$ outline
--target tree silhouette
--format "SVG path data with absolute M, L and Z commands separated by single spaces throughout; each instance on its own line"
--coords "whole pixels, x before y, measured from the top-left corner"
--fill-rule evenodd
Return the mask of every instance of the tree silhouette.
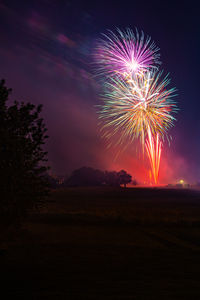
M 119 177 L 117 172 L 115 171 L 105 171 L 105 184 L 109 186 L 118 186 L 120 185 L 119 181 Z
M 124 186 L 125 188 L 128 183 L 131 183 L 132 179 L 132 176 L 125 171 L 126 170 L 122 170 L 118 172 L 119 182 L 120 186 L 122 183 Z
M 0 208 L 1 218 L 4 218 L 5 220 L 12 219 L 21 215 L 34 205 L 40 205 L 43 197 L 47 194 L 47 186 L 43 174 L 48 168 L 43 163 L 47 161 L 46 156 L 47 153 L 42 149 L 42 147 L 47 137 L 46 130 L 43 119 L 39 117 L 42 109 L 42 105 L 36 106 L 29 103 L 26 104 L 15 101 L 13 105 L 7 106 L 8 97 L 11 92 L 12 91 L 5 86 L 5 82 L 3 79 L 0 83 L 0 169 Z
M 138 186 L 138 183 L 136 179 L 133 179 L 132 184 L 136 186 L 137 184 Z
M 126 184 L 130 183 L 132 179 L 132 176 L 122 169 L 120 172 L 112 171 L 106 171 L 104 172 L 100 170 L 91 168 L 92 167 L 83 167 L 81 168 L 76 170 L 72 172 L 71 176 L 64 182 L 63 186 L 107 186 L 118 187 L 123 184 L 126 188 Z
M 71 176 L 68 178 L 64 185 L 71 186 L 100 186 L 103 184 L 104 178 L 104 174 L 102 171 L 88 167 L 83 167 L 81 168 L 76 170 L 72 172 Z

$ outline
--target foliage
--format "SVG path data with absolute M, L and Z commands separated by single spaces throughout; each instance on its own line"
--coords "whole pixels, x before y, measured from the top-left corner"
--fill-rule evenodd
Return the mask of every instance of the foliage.
M 123 170 L 122 170 L 118 173 L 120 186 L 121 184 L 125 184 L 124 185 L 125 188 L 128 183 L 131 183 L 132 179 L 132 176 L 125 171 Z
M 44 144 L 47 137 L 46 132 L 47 131 L 43 120 L 40 116 L 42 109 L 42 105 L 36 106 L 30 103 L 19 102 L 15 101 L 13 105 L 7 106 L 8 97 L 11 92 L 12 91 L 5 86 L 5 82 L 3 79 L 0 83 L 0 157 L 1 161 L 0 168 L 0 193 L 1 197 L 0 206 L 1 216 L 9 219 L 8 217 L 14 218 L 20 216 L 27 211 L 31 207 L 40 205 L 43 198 L 47 193 L 48 189 L 43 174 L 48 168 L 43 164 L 47 161 L 46 156 L 47 152 L 44 151 L 42 147 Z
M 81 168 L 76 170 L 72 172 L 71 176 L 64 182 L 64 186 L 104 186 L 102 185 L 111 186 L 119 186 L 123 184 L 126 188 L 126 184 L 131 182 L 132 178 L 132 176 L 122 169 L 120 172 L 112 171 L 106 171 L 104 172 L 100 170 L 95 169 L 88 167 L 83 167 Z
M 104 180 L 104 174 L 102 171 L 88 167 L 83 167 L 81 168 L 76 170 L 72 172 L 71 176 L 69 177 L 65 183 L 65 185 L 70 186 L 101 186 Z
M 135 178 L 134 180 L 133 178 L 132 185 L 135 185 L 135 187 L 138 183 Z

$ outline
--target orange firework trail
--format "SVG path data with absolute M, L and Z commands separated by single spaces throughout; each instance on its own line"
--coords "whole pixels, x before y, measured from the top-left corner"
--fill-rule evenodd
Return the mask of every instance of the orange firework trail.
M 146 146 L 146 148 L 150 163 L 153 176 L 155 184 L 159 183 L 158 182 L 159 174 L 160 161 L 162 148 L 162 144 L 159 138 L 159 134 L 157 132 L 156 139 L 153 138 L 150 128 L 148 128 L 148 135 L 145 146 Z

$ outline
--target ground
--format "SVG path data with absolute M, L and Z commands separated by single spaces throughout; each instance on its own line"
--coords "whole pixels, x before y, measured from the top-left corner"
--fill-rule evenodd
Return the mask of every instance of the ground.
M 1 291 L 6 290 L 6 295 L 2 299 L 63 299 L 101 299 L 105 300 L 152 299 L 200 299 L 200 191 L 180 189 L 138 188 L 69 188 L 51 192 L 51 197 L 45 207 L 39 212 L 32 212 L 21 228 L 15 229 L 4 237 L 4 243 L 0 252 L 1 272 L 4 276 L 1 280 Z

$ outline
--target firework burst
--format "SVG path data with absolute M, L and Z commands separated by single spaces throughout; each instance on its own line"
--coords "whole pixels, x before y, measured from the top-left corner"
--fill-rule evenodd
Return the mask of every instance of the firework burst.
M 151 39 L 148 35 L 146 38 L 143 32 L 139 33 L 136 28 L 136 34 L 131 29 L 127 28 L 124 32 L 119 29 L 117 29 L 116 33 L 109 30 L 107 34 L 103 34 L 103 38 L 99 40 L 95 53 L 97 65 L 98 74 L 105 76 L 106 74 L 109 76 L 118 75 L 128 76 L 133 73 L 139 75 L 149 69 L 156 69 L 160 63 L 159 57 L 160 59 L 159 49 Z
M 99 117 L 101 125 L 102 136 L 109 142 L 108 146 L 112 145 L 114 140 L 117 145 L 125 144 L 125 147 L 136 139 L 139 139 L 144 153 L 144 149 L 146 149 L 150 164 L 154 182 L 158 183 L 158 178 L 162 146 L 161 140 L 166 136 L 169 128 L 172 127 L 175 119 L 173 114 L 178 110 L 174 99 L 176 88 L 168 88 L 170 81 L 168 75 L 162 77 L 163 72 L 158 72 L 159 60 L 160 56 L 157 50 L 159 50 L 149 36 L 145 37 L 142 31 L 140 35 L 136 29 L 136 35 L 130 28 L 123 31 L 117 29 L 116 33 L 109 31 L 99 42 L 95 53 L 97 65 L 97 73 L 101 78 L 104 77 L 104 88 L 105 92 L 102 97 L 103 103 L 99 109 Z
M 102 122 L 102 131 L 105 138 L 110 139 L 112 135 L 119 134 L 120 136 L 118 143 L 127 142 L 127 139 L 132 141 L 136 138 L 140 138 L 143 147 L 145 143 L 145 138 L 149 127 L 153 135 L 160 134 L 163 138 L 169 128 L 172 126 L 175 119 L 172 113 L 177 111 L 176 104 L 173 99 L 175 88 L 167 89 L 170 80 L 167 74 L 162 80 L 162 72 L 157 73 L 157 72 L 148 71 L 142 76 L 136 76 L 134 79 L 126 80 L 119 78 L 114 78 L 106 84 L 106 92 L 103 97 L 104 104 L 101 107 L 99 111 L 99 117 Z

